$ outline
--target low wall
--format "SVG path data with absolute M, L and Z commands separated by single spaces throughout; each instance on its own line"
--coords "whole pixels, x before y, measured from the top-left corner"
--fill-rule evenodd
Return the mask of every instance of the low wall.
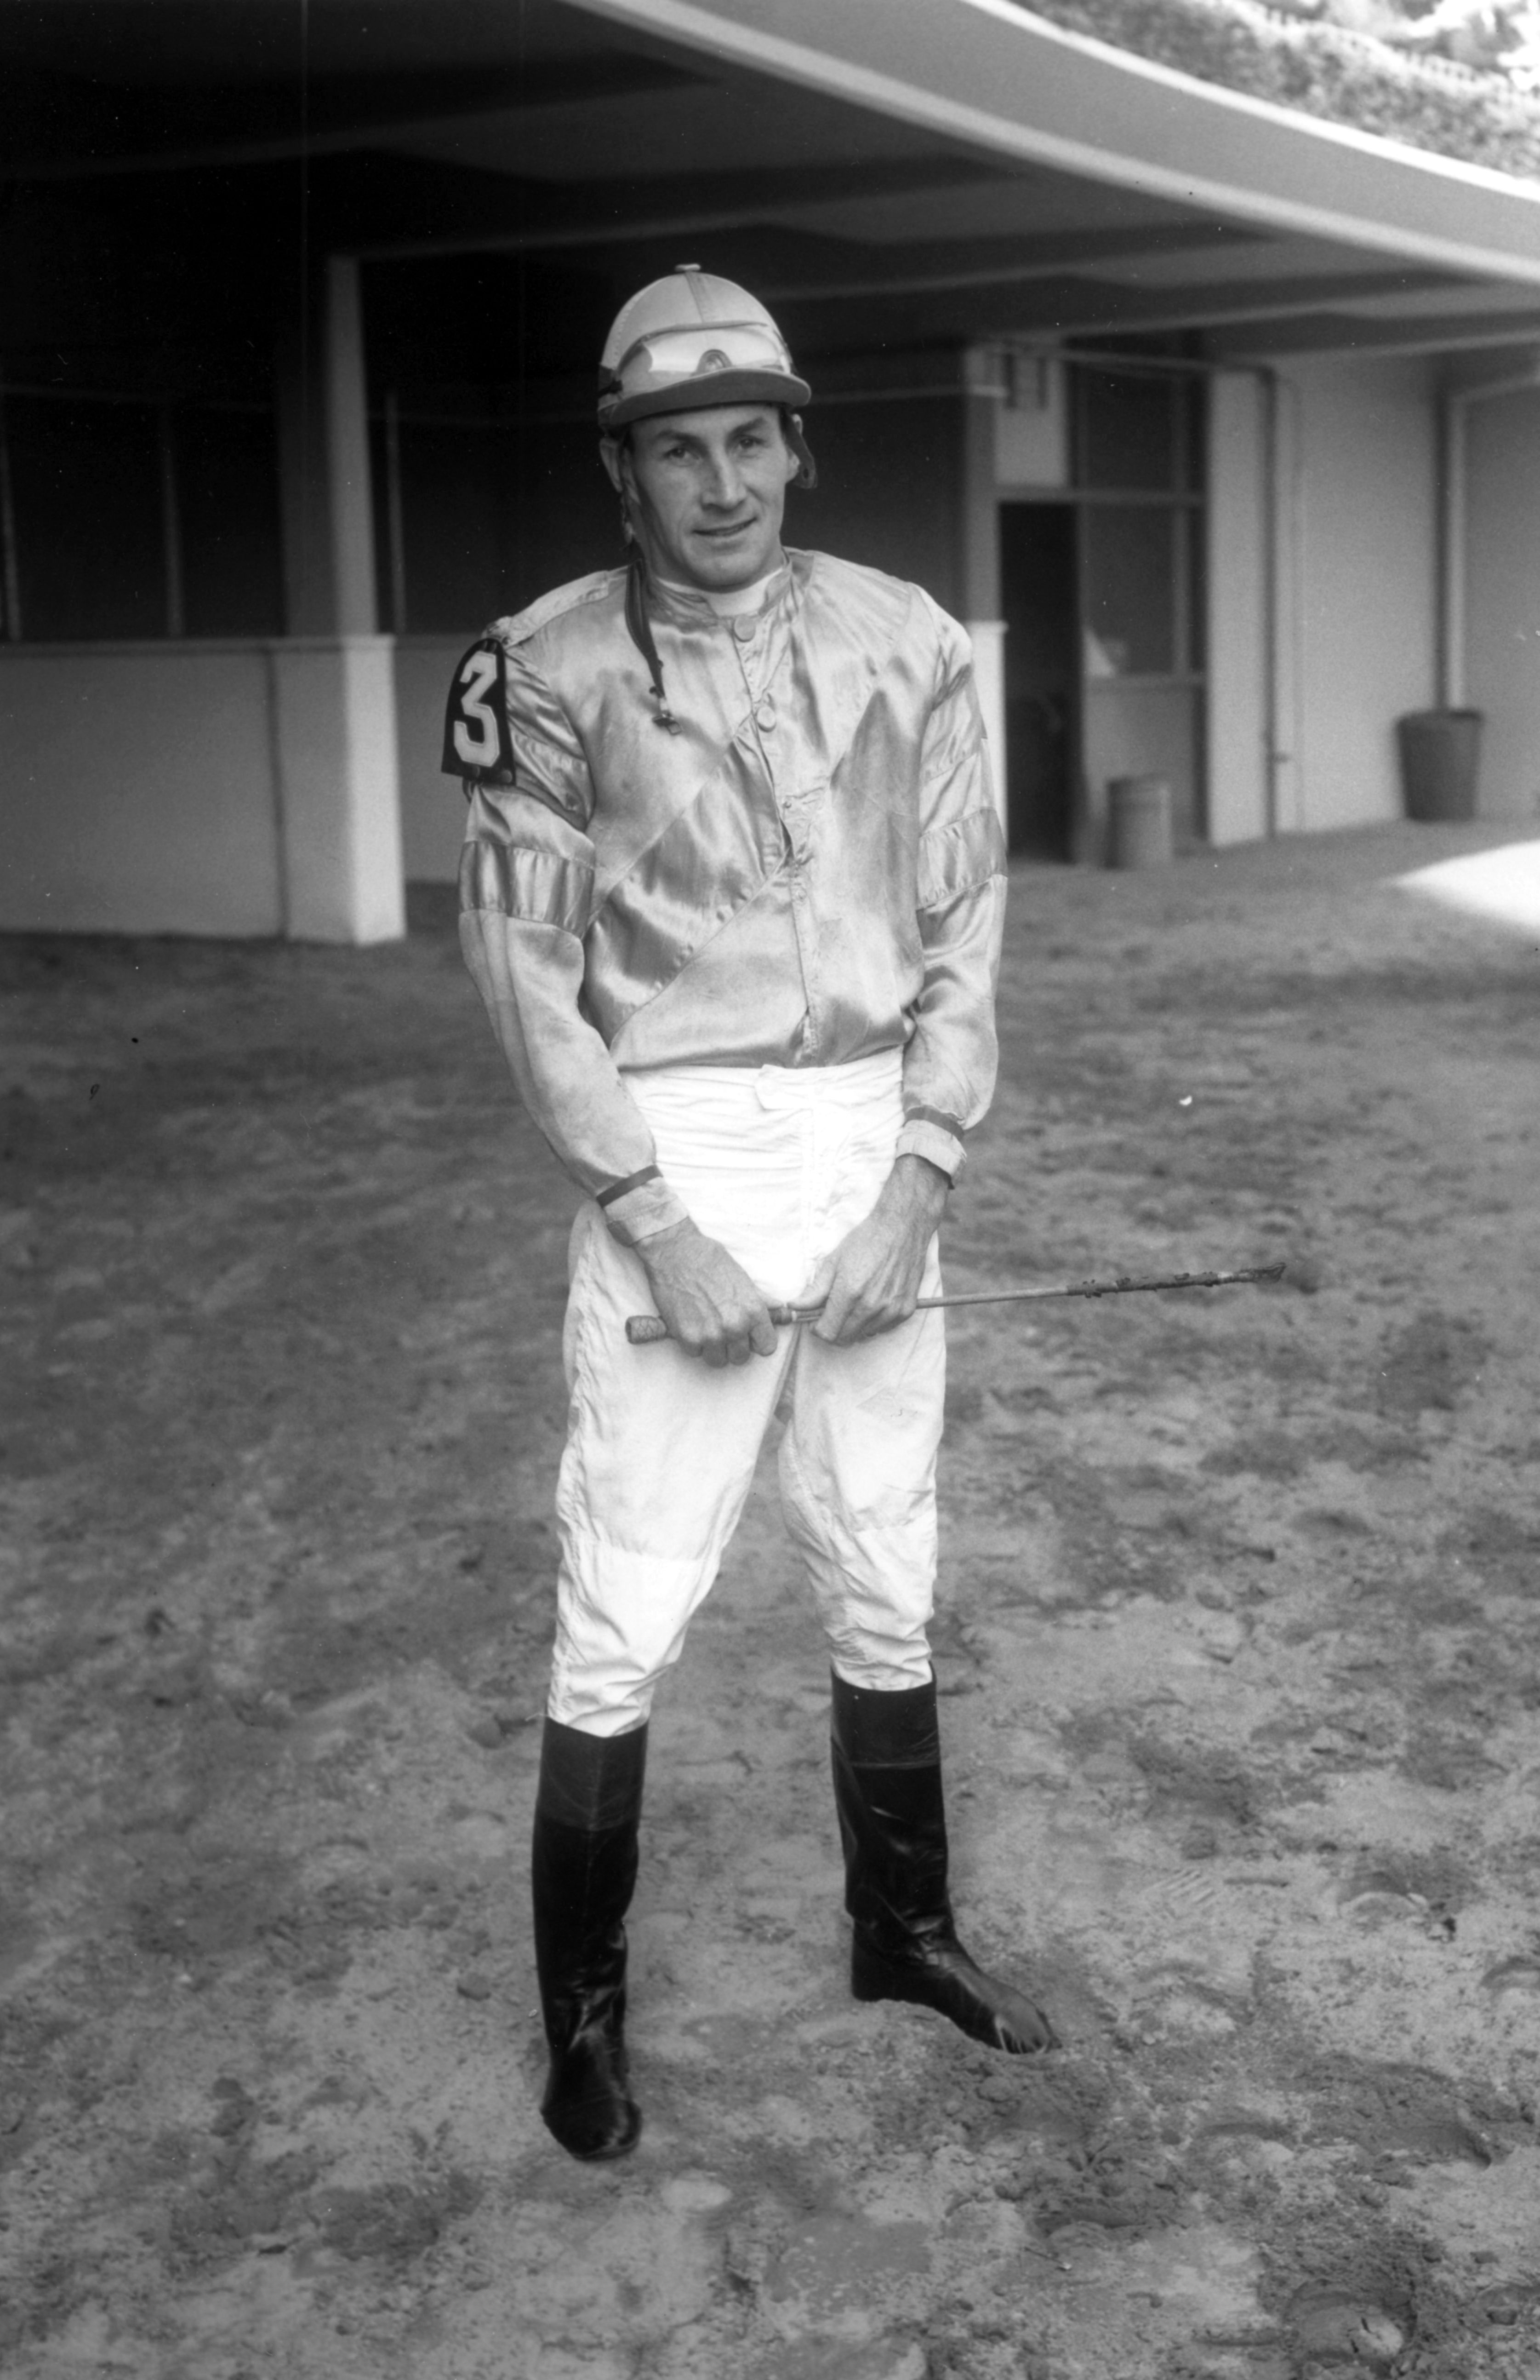
M 0 930 L 265 936 L 359 943 L 395 938 L 404 930 L 392 653 L 388 638 L 176 642 L 152 641 L 0 647 Z
M 261 643 L 189 646 L 158 644 L 41 646 L 0 650 L 0 929 L 265 936 L 283 930 L 281 832 L 273 760 L 270 665 Z

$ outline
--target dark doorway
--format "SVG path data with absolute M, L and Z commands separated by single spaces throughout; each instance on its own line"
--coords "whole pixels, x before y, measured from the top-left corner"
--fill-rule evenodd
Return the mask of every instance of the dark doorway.
M 1011 850 L 1042 858 L 1068 860 L 1073 855 L 1075 775 L 1079 765 L 1081 682 L 1075 507 L 1068 503 L 1005 503 L 1000 509 L 1001 608 L 1006 625 L 1005 673 L 1009 839 Z

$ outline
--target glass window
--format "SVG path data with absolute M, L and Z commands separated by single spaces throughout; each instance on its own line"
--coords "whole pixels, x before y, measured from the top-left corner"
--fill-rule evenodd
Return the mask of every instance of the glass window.
M 1169 492 L 1176 488 L 1181 444 L 1178 433 L 1179 386 L 1171 378 L 1084 370 L 1080 374 L 1078 478 L 1080 485 L 1096 490 Z
M 506 441 L 486 424 L 423 424 L 407 419 L 400 424 L 398 447 L 407 625 L 413 634 L 457 632 L 495 612 L 506 577 L 503 549 L 507 507 L 501 476 Z
M 1166 507 L 1097 504 L 1084 508 L 1085 623 L 1085 664 L 1087 680 L 1138 674 L 1171 674 L 1187 664 L 1177 653 L 1176 533 L 1185 516 Z
M 1187 606 L 1189 629 L 1190 666 L 1200 674 L 1207 669 L 1207 601 L 1206 520 L 1202 511 L 1193 510 L 1187 516 L 1188 558 Z
M 29 640 L 138 638 L 164 636 L 167 617 L 160 422 L 153 407 L 17 395 L 6 399 L 5 416 L 14 515 L 21 634 Z
M 181 563 L 185 633 L 190 637 L 278 636 L 284 628 L 284 592 L 276 457 L 273 416 L 199 407 L 175 413 L 172 431 Z
M 3 419 L 11 496 L 12 554 L 20 639 L 33 641 L 278 635 L 285 625 L 282 541 L 273 419 L 268 411 L 126 403 L 66 395 L 16 394 L 5 398 Z M 176 617 L 167 559 L 175 563 Z
M 1207 384 L 1195 376 L 1180 383 L 1180 401 L 1183 422 L 1183 443 L 1185 454 L 1184 489 L 1190 493 L 1201 497 L 1206 491 L 1207 428 Z

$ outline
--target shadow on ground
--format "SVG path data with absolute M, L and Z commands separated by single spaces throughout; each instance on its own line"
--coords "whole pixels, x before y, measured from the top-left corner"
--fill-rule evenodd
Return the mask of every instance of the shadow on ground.
M 1518 2380 L 1540 2365 L 1540 1470 L 1534 940 L 1419 903 L 1389 880 L 1497 837 L 1407 829 L 1199 859 L 1150 878 L 1025 870 L 1013 886 L 1001 1094 L 953 1204 L 952 1283 L 1288 1260 L 1278 1290 L 962 1316 L 953 1333 L 940 1667 L 964 1931 L 1054 2007 L 1067 2047 L 1040 2066 L 991 2058 L 922 2013 L 848 2000 L 819 1638 L 767 1498 L 758 1499 L 656 1723 L 632 2019 L 647 2136 L 624 2168 L 576 2168 L 545 2140 L 523 1867 L 549 1626 L 564 1232 L 574 1200 L 509 1096 L 436 895 L 408 945 L 361 953 L 139 941 L 3 945 L 4 1836 L 0 1840 L 0 2361 L 18 2380 L 1276 2380 L 1336 2371 Z

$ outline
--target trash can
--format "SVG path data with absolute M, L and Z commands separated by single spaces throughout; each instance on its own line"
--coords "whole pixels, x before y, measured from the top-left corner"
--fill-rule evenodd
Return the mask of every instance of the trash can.
M 1170 784 L 1158 775 L 1136 775 L 1112 779 L 1109 784 L 1107 866 L 1115 868 L 1142 868 L 1170 864 L 1173 857 Z
M 1397 719 L 1397 730 L 1405 814 L 1409 819 L 1425 822 L 1467 820 L 1475 817 L 1482 712 L 1473 710 L 1444 710 L 1410 713 Z

